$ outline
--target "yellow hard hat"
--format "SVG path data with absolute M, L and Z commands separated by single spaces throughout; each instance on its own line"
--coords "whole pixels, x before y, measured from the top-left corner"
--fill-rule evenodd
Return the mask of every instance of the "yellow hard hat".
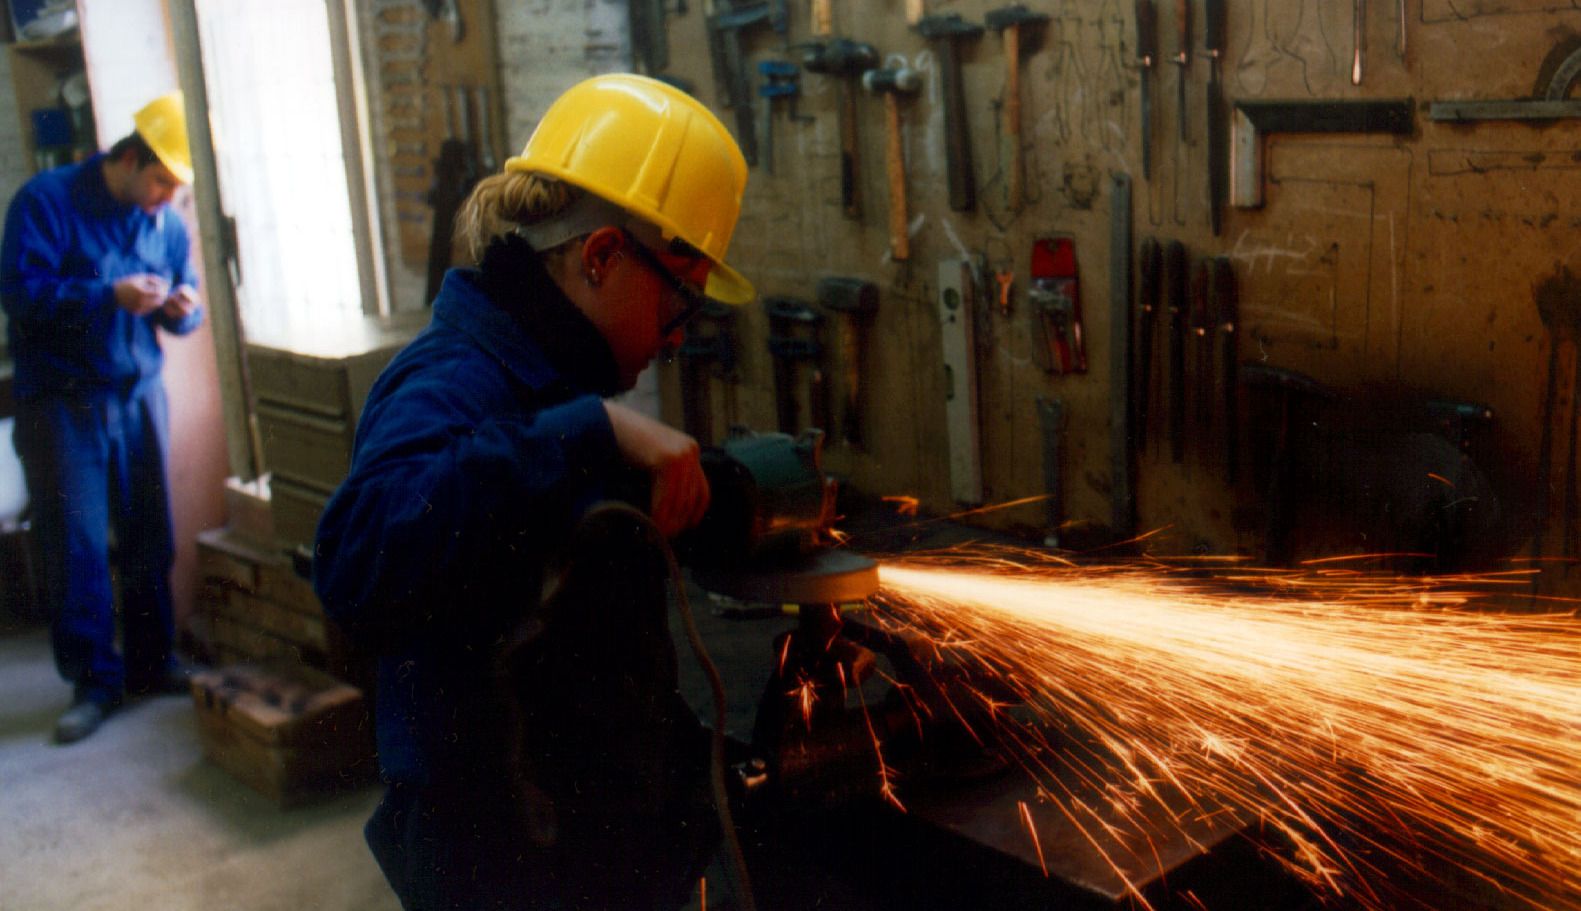
M 505 170 L 543 174 L 577 186 L 658 227 L 666 238 L 678 237 L 701 252 L 712 262 L 705 294 L 726 304 L 750 302 L 755 293 L 750 282 L 723 261 L 739 214 L 749 171 L 737 144 L 717 117 L 693 97 L 659 80 L 632 74 L 609 74 L 585 80 L 565 92 L 548 108 L 520 155 L 506 160 Z
M 193 173 L 185 115 L 183 93 L 178 90 L 156 98 L 134 114 L 134 123 L 137 132 L 164 165 L 182 182 L 191 184 Z

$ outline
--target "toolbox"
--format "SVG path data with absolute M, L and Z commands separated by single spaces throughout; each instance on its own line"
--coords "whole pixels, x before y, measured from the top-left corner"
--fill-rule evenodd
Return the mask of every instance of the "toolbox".
M 367 702 L 360 690 L 315 669 L 287 662 L 233 665 L 192 675 L 191 688 L 205 757 L 282 808 L 297 805 L 318 796 L 373 780 L 376 768 L 372 727 Z

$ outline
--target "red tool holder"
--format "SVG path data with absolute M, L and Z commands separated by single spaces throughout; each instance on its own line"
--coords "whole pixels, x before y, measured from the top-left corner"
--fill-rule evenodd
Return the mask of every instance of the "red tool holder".
M 1038 322 L 1037 327 L 1043 336 L 1048 357 L 1043 369 L 1052 374 L 1086 373 L 1087 368 L 1076 256 L 1072 236 L 1055 236 L 1034 240 L 1030 265 L 1030 287 L 1028 298 Z

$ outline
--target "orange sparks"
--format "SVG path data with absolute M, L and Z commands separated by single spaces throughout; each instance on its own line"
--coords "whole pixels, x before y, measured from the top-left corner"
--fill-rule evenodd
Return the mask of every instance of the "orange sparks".
M 1288 868 L 1310 885 L 1376 910 L 1395 907 L 1403 886 L 1390 872 L 1428 883 L 1451 873 L 1498 884 L 1516 907 L 1581 910 L 1581 705 L 1581 626 L 1574 613 L 1518 614 L 1486 610 L 1494 591 L 1526 585 L 1528 572 L 1418 579 L 1372 574 L 1319 561 L 1303 572 L 1213 563 L 1193 567 L 1156 561 L 1104 567 L 1078 566 L 1018 552 L 976 551 L 882 564 L 878 623 L 930 639 L 936 654 L 1021 699 L 1009 710 L 978 688 L 960 687 L 952 697 L 986 706 L 996 737 L 1066 821 L 1133 885 L 1139 862 L 1116 845 L 1146 845 L 1159 836 L 1193 840 L 1198 819 L 1230 820 L 1271 838 Z M 1037 838 L 1028 807 L 1022 819 Z
M 1042 850 L 1039 836 L 1029 808 L 1026 802 L 1022 800 L 1017 802 L 1022 820 L 1030 835 L 1043 875 L 1047 878 L 1049 874 Z
M 893 503 L 896 507 L 896 514 L 900 516 L 912 517 L 917 516 L 920 502 L 916 497 L 905 495 L 881 497 L 884 502 Z

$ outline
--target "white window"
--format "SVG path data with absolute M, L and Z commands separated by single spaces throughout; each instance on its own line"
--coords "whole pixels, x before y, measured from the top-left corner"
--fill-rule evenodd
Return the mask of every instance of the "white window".
M 223 208 L 235 221 L 236 256 L 239 261 L 238 301 L 244 325 L 282 327 L 294 334 L 363 318 L 367 297 L 359 277 L 359 260 L 343 138 L 328 10 L 341 8 L 324 0 L 195 0 Z

